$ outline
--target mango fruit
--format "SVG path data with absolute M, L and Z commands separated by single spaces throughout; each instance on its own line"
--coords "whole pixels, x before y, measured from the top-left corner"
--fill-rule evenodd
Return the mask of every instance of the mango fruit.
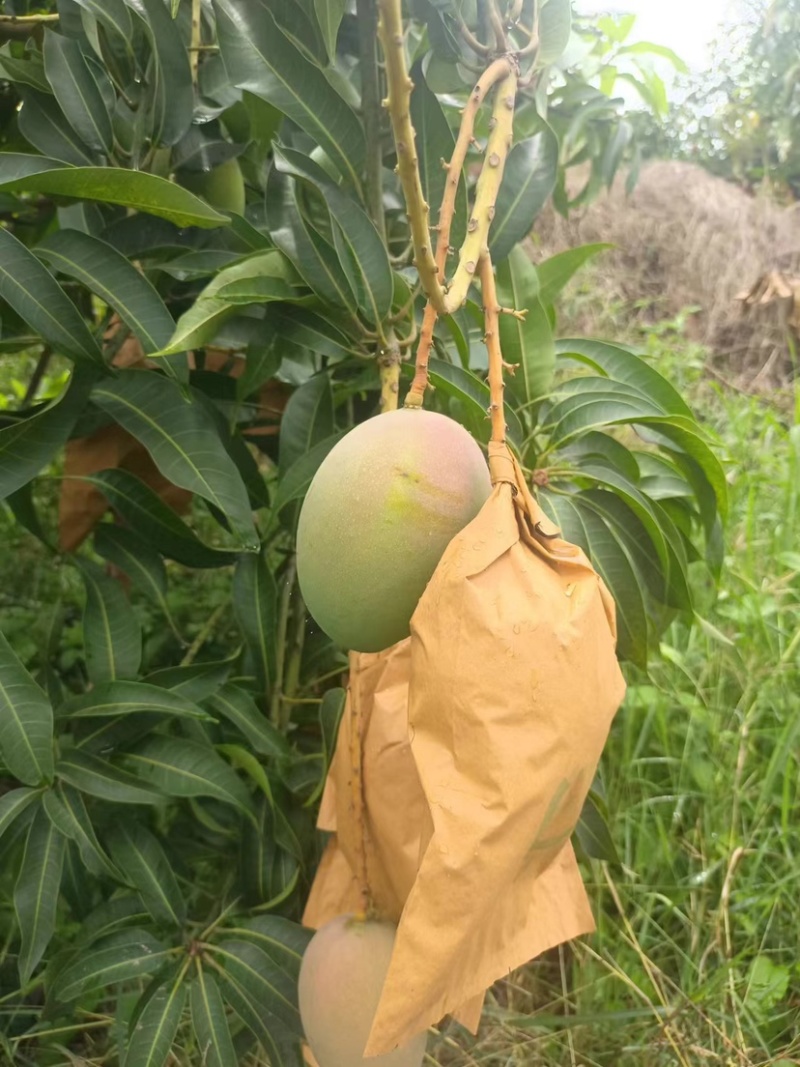
M 368 419 L 351 430 L 327 455 L 312 481 L 301 510 L 297 538 L 297 568 L 300 587 L 309 613 L 320 627 L 340 646 L 363 653 L 386 649 L 408 635 L 411 616 L 449 541 L 475 517 L 491 492 L 488 468 L 479 446 L 459 424 L 444 415 L 418 409 L 403 409 Z
M 178 179 L 181 186 L 206 200 L 211 206 L 220 211 L 243 215 L 245 210 L 245 188 L 243 176 L 238 160 L 232 157 L 209 171 L 187 172 L 181 173 Z
M 420 1067 L 425 1053 L 427 1035 L 423 1033 L 415 1037 L 407 1044 L 389 1053 L 365 1059 L 363 1053 L 374 1018 L 391 958 L 396 932 L 394 924 L 345 915 L 328 922 L 315 934 L 304 953 L 299 976 L 299 1008 L 306 1039 L 319 1067 Z

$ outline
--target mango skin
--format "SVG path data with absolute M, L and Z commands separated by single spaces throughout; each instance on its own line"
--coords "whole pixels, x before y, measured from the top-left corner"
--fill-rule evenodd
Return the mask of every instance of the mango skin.
M 425 1053 L 427 1034 L 421 1033 L 404 1046 L 389 1053 L 365 1059 L 363 1054 L 388 970 L 397 929 L 390 923 L 358 919 L 346 914 L 328 922 L 315 935 L 306 949 L 301 966 L 298 989 L 300 1013 L 307 1041 L 320 1067 L 420 1067 Z
M 488 468 L 479 446 L 461 426 L 446 416 L 418 409 L 403 409 L 371 418 L 350 431 L 327 455 L 310 485 L 300 515 L 297 538 L 298 581 L 309 612 L 322 629 L 343 648 L 376 653 L 408 636 L 410 619 L 447 545 L 477 514 L 492 491 Z
M 244 181 L 239 163 L 236 158 L 231 158 L 209 171 L 183 173 L 179 180 L 183 187 L 206 200 L 211 206 L 220 211 L 244 215 L 246 201 Z

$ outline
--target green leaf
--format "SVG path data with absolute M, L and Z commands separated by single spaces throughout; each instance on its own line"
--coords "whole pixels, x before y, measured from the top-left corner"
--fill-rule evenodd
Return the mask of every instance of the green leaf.
M 194 93 L 188 53 L 177 24 L 167 10 L 163 0 L 136 0 L 136 7 L 144 9 L 153 56 L 151 69 L 152 75 L 149 94 L 142 106 L 149 110 L 152 118 L 154 140 L 161 145 L 175 145 L 189 130 L 192 120 L 194 108 Z
M 99 152 L 111 153 L 113 146 L 113 136 L 111 118 L 99 86 L 85 58 L 79 42 L 75 39 L 50 31 L 45 31 L 43 49 L 45 74 L 55 97 L 69 123 L 84 143 Z
M 303 153 L 285 146 L 273 145 L 276 168 L 282 172 L 291 174 L 312 184 L 322 194 L 332 219 L 334 242 L 341 266 L 356 297 L 359 308 L 370 323 L 380 324 L 391 311 L 394 285 L 387 250 L 372 221 L 358 203 L 339 189 L 316 163 Z
M 412 70 L 411 77 L 414 84 L 410 109 L 411 119 L 416 135 L 416 146 L 423 194 L 432 211 L 431 222 L 439 222 L 436 213 L 444 196 L 447 173 L 442 165 L 442 160 L 449 161 L 455 146 L 454 136 L 437 96 L 429 88 L 423 74 L 421 64 L 417 64 Z M 463 173 L 459 177 L 459 181 L 450 236 L 450 244 L 457 248 L 461 247 L 466 233 L 468 201 Z
M 45 260 L 51 268 L 78 280 L 117 312 L 141 343 L 145 353 L 152 353 L 163 347 L 172 335 L 174 322 L 164 303 L 150 282 L 119 252 L 109 244 L 76 230 L 62 230 L 53 234 L 37 247 L 36 254 Z
M 337 37 L 340 24 L 347 6 L 346 0 L 314 0 L 314 9 L 323 38 L 327 55 L 332 62 L 335 58 Z
M 138 672 L 141 663 L 142 645 L 141 627 L 119 581 L 108 576 L 95 564 L 87 560 L 78 560 L 77 565 L 81 571 L 86 589 L 86 599 L 83 622 L 87 669 L 90 679 L 96 684 L 122 678 L 134 678 Z
M 201 403 L 194 401 L 178 384 L 150 371 L 128 370 L 94 388 L 93 400 L 145 446 L 162 474 L 171 482 L 206 499 L 227 517 L 243 548 L 249 550 L 257 547 L 258 541 L 246 488 L 235 466 L 218 435 L 214 422 Z
M 693 419 L 676 416 L 662 417 L 646 417 L 638 421 L 640 433 L 646 428 L 655 439 L 664 447 L 678 450 L 671 453 L 673 459 L 693 486 L 709 534 L 716 520 L 716 511 L 724 521 L 728 508 L 727 482 L 724 469 L 718 458 L 709 445 L 702 429 Z
M 56 776 L 82 792 L 116 803 L 156 805 L 164 799 L 162 793 L 135 776 L 114 766 L 101 758 L 79 750 L 71 750 L 62 756 L 56 766 Z
M 337 687 L 326 691 L 320 704 L 319 713 L 320 727 L 322 742 L 322 754 L 320 778 L 317 786 L 306 802 L 307 806 L 314 804 L 322 794 L 335 750 L 338 733 L 345 707 L 346 699 L 346 693 L 344 689 Z
M 297 1005 L 297 990 L 296 981 L 274 962 L 272 958 L 254 942 L 242 940 L 226 940 L 215 945 L 212 950 L 215 956 L 223 959 L 226 973 L 257 997 L 263 1008 L 273 1016 L 291 1033 L 302 1039 L 303 1032 Z
M 281 476 L 273 502 L 273 514 L 278 515 L 290 502 L 303 498 L 318 468 L 331 450 L 341 439 L 346 431 L 340 431 L 325 438 L 309 448 L 307 452 L 296 459 Z
M 96 552 L 126 573 L 135 587 L 160 607 L 167 619 L 172 621 L 166 600 L 167 584 L 166 568 L 158 551 L 145 543 L 129 528 L 109 523 L 101 523 L 95 528 L 93 543 Z
M 267 1054 L 271 1067 L 303 1067 L 304 1062 L 301 1052 L 299 1040 L 287 1032 L 261 1002 L 258 988 L 253 988 L 243 978 L 241 974 L 232 972 L 226 968 L 221 971 L 221 990 L 225 999 L 262 1046 Z
M 365 155 L 365 144 L 362 126 L 352 109 L 334 89 L 321 70 L 307 59 L 277 25 L 267 4 L 261 0 L 214 0 L 221 53 L 232 83 L 265 99 L 286 115 L 302 129 L 326 152 L 342 175 L 358 188 L 360 171 Z
M 199 707 L 180 693 L 141 681 L 112 681 L 95 685 L 85 694 L 68 699 L 59 709 L 59 713 L 74 718 L 96 718 L 144 712 L 153 712 L 181 718 L 209 719 L 208 715 Z
M 160 498 L 156 493 L 132 474 L 117 467 L 83 478 L 97 486 L 106 497 L 111 505 L 143 540 L 167 557 L 189 567 L 202 568 L 215 568 L 233 563 L 237 557 L 235 553 L 212 548 L 204 544 L 193 532 Z
M 0 429 L 0 499 L 6 498 L 22 489 L 45 467 L 49 464 L 66 442 L 84 408 L 91 390 L 92 378 L 89 374 L 75 373 L 61 396 L 26 418 L 18 420 Z
M 235 935 L 237 939 L 253 941 L 295 984 L 298 979 L 304 953 L 315 932 L 280 916 L 256 916 L 240 920 L 236 927 L 226 929 L 225 933 Z
M 579 246 L 553 256 L 535 266 L 539 281 L 539 297 L 544 307 L 552 306 L 566 285 L 577 271 L 589 260 L 600 253 L 615 246 L 608 243 L 593 243 Z
M 159 841 L 141 823 L 132 822 L 118 824 L 109 838 L 109 846 L 113 859 L 129 883 L 136 889 L 150 914 L 156 922 L 181 927 L 186 919 L 186 906 L 170 863 Z
M 30 825 L 21 867 L 14 889 L 14 905 L 21 937 L 18 965 L 21 983 L 25 985 L 42 958 L 54 934 L 66 839 L 53 825 L 43 808 L 38 808 Z
M 19 130 L 28 142 L 45 155 L 57 161 L 77 166 L 90 165 L 95 161 L 93 155 L 67 122 L 61 109 L 50 94 L 48 85 L 47 92 L 41 92 L 34 88 L 23 88 L 19 90 L 23 105 L 18 114 Z
M 271 249 L 224 268 L 202 291 L 192 305 L 182 316 L 157 354 L 161 356 L 203 346 L 214 338 L 222 324 L 242 305 L 292 300 L 296 294 L 290 280 L 290 269 L 286 259 L 279 251 Z
M 672 49 L 663 45 L 647 41 L 640 41 L 618 48 L 617 55 L 627 54 L 640 55 L 656 55 L 668 60 L 679 73 L 689 73 L 689 68 L 683 59 Z
M 561 57 L 569 42 L 571 30 L 571 0 L 546 0 L 539 13 L 539 46 L 537 52 L 537 66 L 541 67 L 551 65 Z
M 539 283 L 537 273 L 524 250 L 516 246 L 497 270 L 498 297 L 503 305 L 519 310 L 527 310 L 524 322 L 509 314 L 500 314 L 500 337 L 503 356 L 507 362 L 518 365 L 515 373 L 506 378 L 508 392 L 519 401 L 526 403 L 539 399 L 546 394 L 552 382 L 555 366 L 555 350 L 550 321 L 539 296 Z
M 87 869 L 98 875 L 104 874 L 119 882 L 120 875 L 108 858 L 98 840 L 87 811 L 82 795 L 70 786 L 59 782 L 54 788 L 46 791 L 43 797 L 44 808 L 56 829 L 66 837 L 74 841 L 78 847 L 82 861 Z
M 225 1005 L 215 978 L 208 970 L 200 965 L 191 987 L 190 1000 L 192 1024 L 198 1042 L 199 1052 L 206 1067 L 238 1067 L 239 1061 L 233 1045 L 225 1009 Z
M 225 682 L 231 671 L 233 664 L 233 660 L 196 664 L 160 669 L 150 674 L 144 679 L 145 683 L 157 685 L 163 687 L 188 700 L 196 703 L 207 699 L 214 695 Z
M 16 820 L 30 805 L 33 801 L 41 795 L 40 790 L 25 787 L 21 787 L 4 793 L 0 799 L 0 838 Z
M 278 618 L 278 592 L 275 580 L 263 553 L 243 555 L 236 566 L 233 579 L 233 600 L 234 612 L 246 644 L 254 663 L 260 691 L 265 694 L 270 691 L 276 676 L 276 653 Z
M 599 798 L 591 791 L 584 803 L 576 830 L 577 839 L 586 856 L 620 867 L 621 863 L 606 817 L 600 806 Z
M 331 436 L 334 430 L 333 400 L 329 376 L 323 373 L 311 378 L 292 394 L 282 415 L 279 440 L 280 472 L 286 471 L 300 458 L 306 455 L 315 445 Z
M 0 295 L 29 326 L 57 351 L 76 359 L 102 365 L 103 361 L 101 351 L 77 309 L 50 273 L 33 254 L 8 229 L 0 229 Z
M 0 749 L 5 765 L 14 777 L 29 786 L 52 780 L 54 772 L 53 741 L 53 711 L 47 696 L 35 682 L 14 652 L 5 637 L 0 632 Z
M 508 157 L 489 235 L 489 243 L 493 261 L 497 265 L 509 254 L 514 246 L 529 234 L 535 220 L 555 188 L 559 162 L 559 146 L 557 138 L 549 126 L 544 125 L 537 133 L 514 146 Z
M 43 94 L 50 94 L 50 86 L 45 75 L 41 54 L 34 51 L 26 51 L 21 57 L 15 57 L 11 52 L 11 45 L 8 41 L 0 50 L 0 76 L 18 86 L 24 86 L 31 87 Z
M 61 971 L 56 978 L 53 991 L 62 1002 L 67 1002 L 87 992 L 117 983 L 137 980 L 158 970 L 169 957 L 169 950 L 146 929 L 130 928 L 116 933 L 95 942 L 90 949 L 83 948 L 75 960 Z
M 114 31 L 124 41 L 128 42 L 132 40 L 134 33 L 131 12 L 123 0 L 74 0 L 77 4 L 110 30 Z
M 166 219 L 181 227 L 193 226 L 209 228 L 229 224 L 229 218 L 213 209 L 207 203 L 176 184 L 158 176 L 144 172 L 108 167 L 65 167 L 57 161 L 5 152 L 0 160 L 0 188 L 12 191 L 36 192 L 51 196 L 100 201 L 140 211 Z
M 230 766 L 209 747 L 198 742 L 162 736 L 152 736 L 133 752 L 126 755 L 126 760 L 141 778 L 169 796 L 178 797 L 208 796 L 236 806 L 250 816 L 252 809 L 249 791 Z
M 254 751 L 263 756 L 283 760 L 291 755 L 291 748 L 285 737 L 257 707 L 255 702 L 248 692 L 229 682 L 208 700 L 208 705 L 218 716 L 231 722 L 247 740 Z

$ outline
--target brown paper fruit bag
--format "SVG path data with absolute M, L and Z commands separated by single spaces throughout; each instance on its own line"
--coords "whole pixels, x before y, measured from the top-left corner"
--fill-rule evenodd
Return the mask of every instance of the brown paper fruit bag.
M 624 695 L 624 682 L 615 655 L 616 631 L 614 601 L 582 551 L 559 538 L 528 490 L 519 467 L 504 445 L 490 445 L 490 461 L 495 489 L 480 513 L 449 545 L 414 614 L 411 625 L 410 748 L 432 820 L 423 829 L 421 865 L 402 911 L 393 957 L 365 1055 L 390 1051 L 487 988 L 492 982 L 546 950 L 594 927 L 570 842 L 614 715 Z M 339 805 L 339 834 L 344 829 Z

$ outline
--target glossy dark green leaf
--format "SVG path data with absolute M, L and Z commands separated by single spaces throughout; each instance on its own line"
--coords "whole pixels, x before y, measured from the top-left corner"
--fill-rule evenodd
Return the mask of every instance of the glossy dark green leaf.
M 145 677 L 144 682 L 165 688 L 186 699 L 195 703 L 205 700 L 214 695 L 225 683 L 233 668 L 233 660 L 224 661 L 165 668 L 155 671 Z
M 99 201 L 119 205 L 166 219 L 181 227 L 193 226 L 211 228 L 229 224 L 229 217 L 217 212 L 205 202 L 174 183 L 150 173 L 109 167 L 65 167 L 55 160 L 45 160 L 41 157 L 4 153 L 0 166 L 0 187 L 12 191 L 38 192 L 47 195 Z
M 274 577 L 262 553 L 241 556 L 234 572 L 232 595 L 235 615 L 255 667 L 260 691 L 264 693 L 271 691 L 276 675 L 276 655 L 278 620 L 278 591 Z
M 86 600 L 83 622 L 87 669 L 90 678 L 95 684 L 136 677 L 141 661 L 142 646 L 141 627 L 120 583 L 104 573 L 100 567 L 88 560 L 78 562 L 86 589 Z
M 14 888 L 14 906 L 21 937 L 18 964 L 21 983 L 25 985 L 44 955 L 55 931 L 56 918 L 66 839 L 54 826 L 43 808 L 38 808 L 30 825 L 21 866 Z
M 282 305 L 269 309 L 267 314 L 268 322 L 275 327 L 281 345 L 289 343 L 336 360 L 343 360 L 354 352 L 354 343 L 339 329 L 320 315 L 300 307 L 287 308 Z
M 259 710 L 252 696 L 244 690 L 230 683 L 225 685 L 207 701 L 207 705 L 217 717 L 227 719 L 245 737 L 253 750 L 263 756 L 283 760 L 291 755 L 291 748 L 285 737 L 269 719 L 264 711 Z
M 236 806 L 249 814 L 251 810 L 250 796 L 246 787 L 229 765 L 217 755 L 214 749 L 198 742 L 163 736 L 152 736 L 126 757 L 128 764 L 140 778 L 170 796 L 179 797 L 208 796 Z
M 580 268 L 591 259 L 614 246 L 608 243 L 594 243 L 579 246 L 554 255 L 536 265 L 536 270 L 539 281 L 539 297 L 545 307 L 552 306 L 566 285 Z
M 224 1003 L 215 977 L 209 969 L 199 966 L 191 987 L 190 1000 L 192 1024 L 198 1043 L 200 1054 L 207 1067 L 238 1067 L 239 1061 L 234 1048 Z
M 422 187 L 425 198 L 431 209 L 431 223 L 438 223 L 438 210 L 442 202 L 447 174 L 441 161 L 449 161 L 455 145 L 454 136 L 437 97 L 428 87 L 420 65 L 416 65 L 410 73 L 415 86 L 411 96 L 410 114 L 416 135 L 416 145 Z M 450 234 L 450 244 L 459 249 L 466 233 L 467 217 L 467 201 L 466 188 L 462 174 L 459 178 L 459 182 Z
M 169 609 L 166 601 L 167 583 L 166 569 L 158 551 L 148 545 L 129 528 L 109 523 L 101 523 L 95 528 L 93 540 L 95 551 L 124 572 L 128 576 L 135 587 L 161 608 L 165 615 L 169 618 Z
M 45 75 L 41 53 L 37 51 L 27 51 L 21 56 L 14 56 L 11 51 L 11 45 L 7 42 L 0 50 L 0 76 L 19 87 L 30 87 L 44 94 L 50 95 L 50 86 Z
M 650 417 L 641 420 L 640 432 L 649 431 L 649 436 L 655 439 L 665 447 L 675 449 L 670 455 L 693 486 L 708 532 L 716 521 L 716 511 L 723 521 L 727 515 L 728 505 L 727 482 L 724 469 L 718 457 L 710 446 L 709 439 L 702 428 L 692 419 L 678 416 Z
M 234 928 L 226 928 L 225 933 L 240 939 L 254 942 L 290 980 L 296 982 L 299 977 L 303 954 L 315 932 L 279 916 L 260 915 L 241 919 Z
M 109 837 L 109 846 L 113 860 L 125 877 L 126 881 L 136 889 L 149 913 L 156 922 L 181 927 L 186 917 L 186 905 L 169 861 L 159 841 L 140 822 L 118 823 Z
M 120 875 L 107 856 L 98 839 L 92 824 L 81 793 L 61 781 L 52 789 L 45 792 L 43 799 L 44 808 L 56 829 L 66 837 L 74 841 L 78 848 L 83 862 L 87 869 L 98 875 L 106 874 L 118 882 Z
M 90 393 L 92 381 L 90 374 L 74 374 L 64 393 L 42 409 L 24 419 L 20 419 L 0 429 L 0 500 L 22 489 L 53 459 L 66 442 L 83 410 Z
M 206 499 L 225 515 L 244 549 L 257 548 L 258 542 L 247 492 L 240 476 L 217 433 L 216 426 L 202 405 L 186 395 L 179 385 L 151 371 L 127 370 L 95 387 L 92 399 L 145 446 L 162 474 L 171 482 Z
M 43 49 L 45 73 L 54 95 L 70 125 L 85 144 L 96 151 L 110 153 L 113 145 L 113 136 L 111 118 L 99 86 L 77 40 L 51 31 L 45 31 Z
M 393 278 L 386 248 L 370 218 L 357 202 L 340 190 L 317 164 L 305 154 L 289 147 L 274 145 L 273 149 L 276 168 L 312 184 L 323 196 L 332 219 L 334 242 L 341 267 L 347 277 L 360 309 L 370 323 L 381 323 L 391 309 L 393 293 Z
M 232 972 L 226 968 L 220 974 L 220 987 L 225 999 L 258 1041 L 268 1055 L 271 1067 L 302 1067 L 304 1062 L 300 1046 L 300 1041 L 286 1030 L 261 1002 L 258 987 L 248 983 L 240 973 Z
M 95 484 L 106 497 L 111 505 L 143 540 L 166 556 L 189 567 L 204 568 L 215 568 L 233 563 L 237 557 L 235 553 L 212 548 L 204 544 L 182 520 L 160 498 L 156 493 L 132 474 L 122 469 L 117 468 L 99 472 L 83 478 Z
M 188 990 L 181 971 L 171 981 L 159 986 L 154 992 L 138 1016 L 132 1028 L 123 1067 L 164 1067 L 170 1054 L 183 1014 Z
M 116 311 L 140 341 L 145 353 L 152 353 L 163 347 L 172 335 L 175 324 L 165 304 L 150 282 L 120 252 L 105 242 L 75 230 L 62 230 L 53 234 L 36 248 L 37 255 L 45 260 L 51 269 L 77 279 Z
M 621 863 L 606 817 L 595 794 L 590 792 L 584 804 L 576 830 L 577 839 L 586 856 L 597 859 L 615 866 L 620 867 Z
M 163 0 L 135 0 L 134 7 L 144 11 L 153 52 L 151 89 L 144 105 L 151 109 L 153 125 L 153 136 L 156 142 L 163 145 L 176 145 L 191 126 L 194 107 L 194 94 L 188 53 L 176 21 L 171 16 Z
M 102 356 L 98 345 L 77 309 L 58 284 L 52 275 L 30 251 L 6 229 L 0 229 L 0 295 L 28 325 L 56 350 L 75 359 L 102 365 Z
M 20 787 L 4 793 L 0 799 L 0 838 L 6 832 L 30 805 L 36 799 L 41 796 L 40 790 L 26 787 Z
M 131 13 L 124 0 L 73 0 L 77 4 L 105 26 L 119 35 L 122 40 L 129 41 L 133 38 L 133 24 Z
M 429 376 L 432 384 L 436 390 L 459 401 L 465 408 L 472 418 L 471 430 L 480 441 L 488 442 L 491 430 L 488 412 L 490 399 L 488 385 L 473 373 L 463 368 L 439 359 L 429 359 Z M 509 441 L 517 446 L 521 443 L 525 435 L 516 413 L 510 407 L 505 410 Z M 413 373 L 413 367 L 409 367 L 405 373 L 409 374 Z
M 155 712 L 168 716 L 204 719 L 209 717 L 201 708 L 178 692 L 143 681 L 124 681 L 118 680 L 96 684 L 87 693 L 69 698 L 59 709 L 59 715 L 66 715 L 72 718 L 96 718 L 144 712 Z
M 555 188 L 559 162 L 559 141 L 549 126 L 544 125 L 537 133 L 514 146 L 507 159 L 501 187 L 497 197 L 494 217 L 490 228 L 489 241 L 493 262 L 497 264 L 508 256 L 514 246 L 529 234 L 534 222 Z
M 6 638 L 0 632 L 0 750 L 4 764 L 15 778 L 28 785 L 38 785 L 52 779 L 54 772 L 53 741 L 53 711 L 47 696 L 35 682 L 14 652 Z
M 635 454 L 610 435 L 597 431 L 591 431 L 572 442 L 561 454 L 568 457 L 579 472 L 585 462 L 603 465 L 612 469 L 634 482 L 640 482 L 640 467 L 637 461 L 640 454 Z
M 227 940 L 215 945 L 213 951 L 216 958 L 222 960 L 226 973 L 258 997 L 263 1007 L 289 1031 L 299 1038 L 304 1037 L 297 1004 L 297 992 L 296 981 L 274 962 L 272 958 L 253 941 Z
M 286 115 L 319 144 L 350 183 L 357 186 L 365 152 L 364 133 L 355 113 L 325 77 L 320 68 L 311 63 L 278 27 L 265 0 L 214 0 L 221 52 L 232 83 L 265 99 Z
M 317 374 L 292 394 L 283 413 L 281 421 L 279 445 L 281 472 L 285 472 L 301 457 L 305 456 L 315 445 L 331 436 L 334 431 L 333 401 L 330 380 L 326 374 Z
M 107 801 L 130 804 L 157 804 L 163 800 L 163 794 L 148 783 L 92 754 L 74 749 L 63 754 L 56 765 L 56 776 L 80 791 Z
M 19 130 L 27 141 L 46 156 L 58 161 L 76 166 L 91 165 L 94 161 L 92 153 L 67 122 L 58 104 L 51 94 L 31 88 L 21 88 L 20 93 L 23 104 L 18 117 Z
M 517 245 L 496 271 L 498 297 L 502 305 L 527 313 L 523 322 L 511 314 L 501 314 L 499 323 L 501 345 L 505 362 L 518 365 L 515 372 L 506 376 L 506 383 L 509 394 L 519 402 L 526 403 L 542 398 L 550 388 L 555 368 L 556 354 L 550 321 L 539 295 L 539 283 L 536 271 L 524 250 Z
M 539 12 L 539 46 L 536 54 L 538 66 L 546 66 L 554 63 L 560 58 L 566 48 L 570 38 L 571 28 L 571 0 L 547 0 Z
M 123 930 L 96 941 L 89 949 L 83 949 L 76 959 L 61 972 L 56 979 L 54 991 L 62 1002 L 68 1002 L 86 992 L 118 983 L 136 980 L 153 973 L 161 967 L 169 957 L 167 947 L 145 929 L 133 928 Z
M 311 447 L 306 453 L 298 457 L 281 476 L 273 503 L 273 512 L 278 514 L 289 504 L 304 497 L 307 490 L 320 465 L 332 449 L 344 435 L 344 431 L 328 436 Z

